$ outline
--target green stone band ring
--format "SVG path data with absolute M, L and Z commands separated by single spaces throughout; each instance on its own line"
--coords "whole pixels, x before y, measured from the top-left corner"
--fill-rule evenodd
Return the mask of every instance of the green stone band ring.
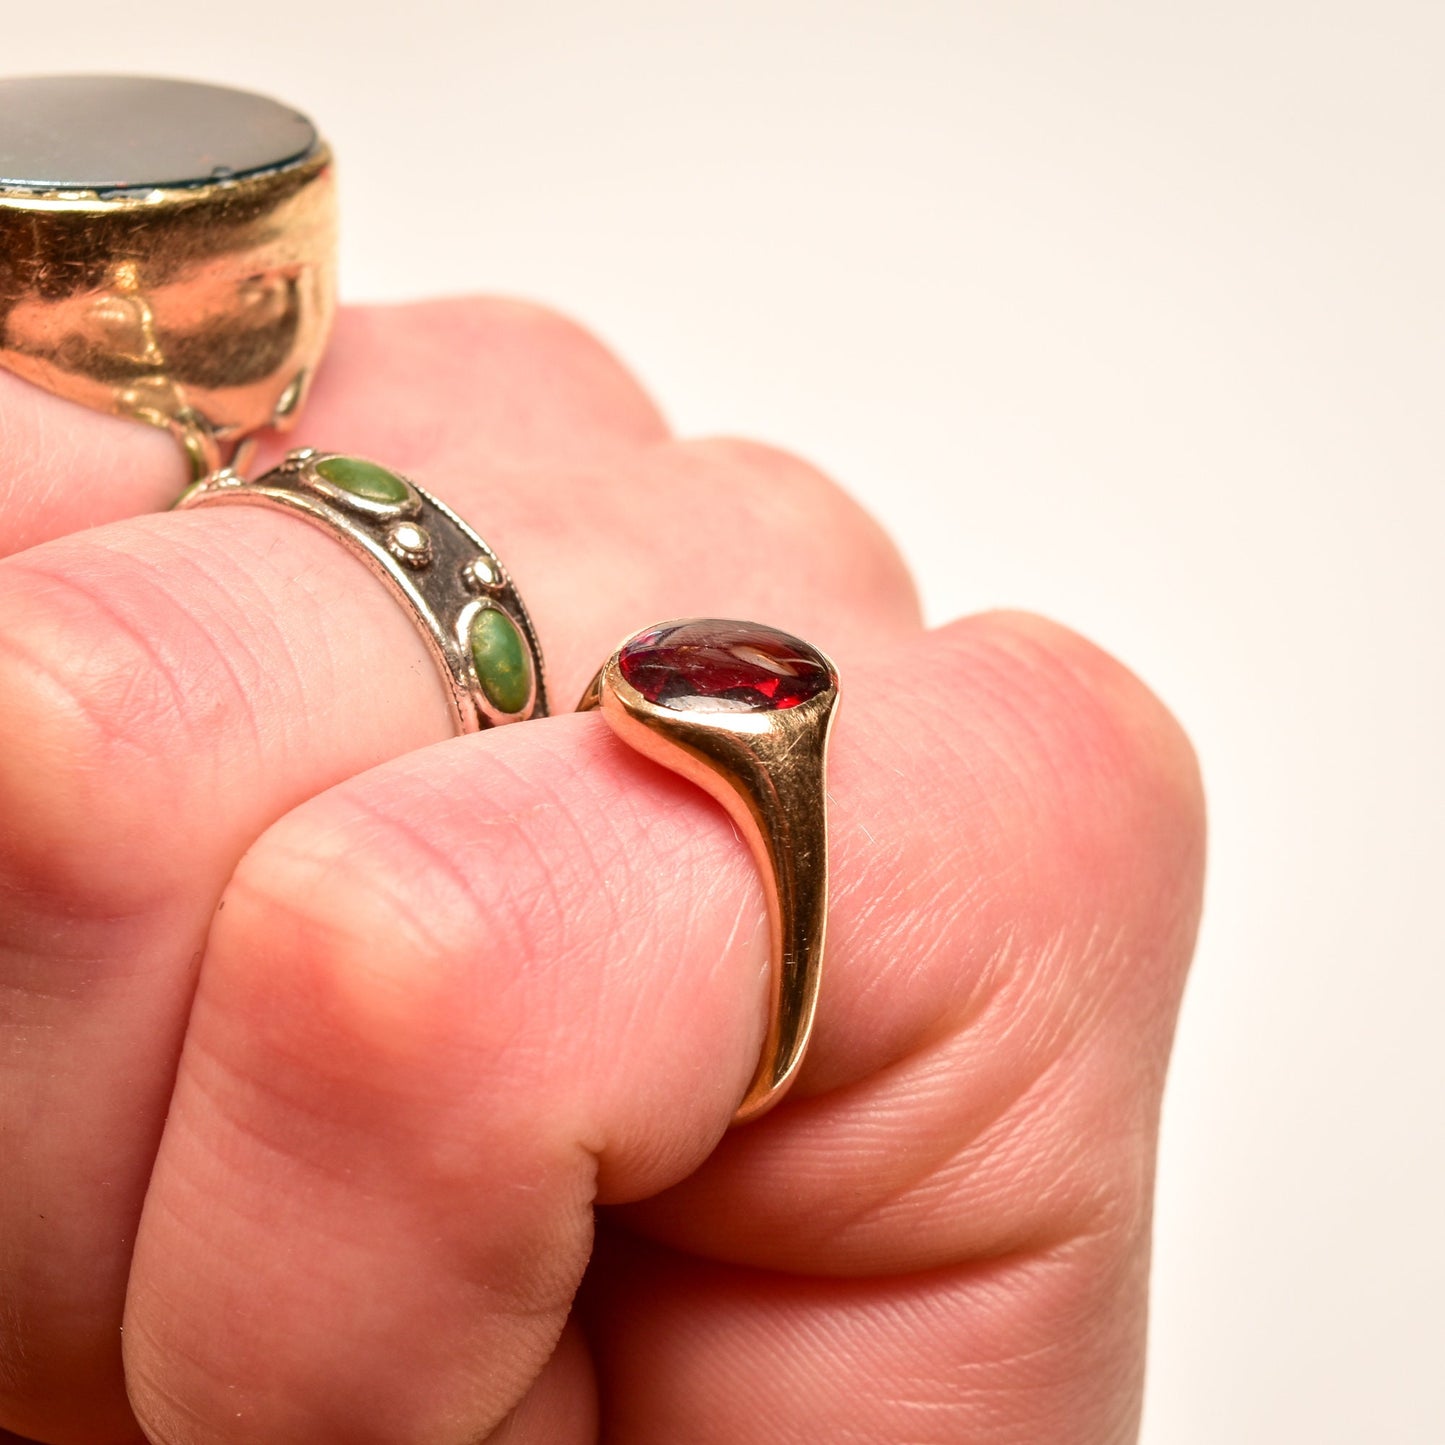
M 533 626 L 509 576 L 487 544 L 445 506 L 407 478 L 360 458 L 305 449 L 291 452 L 277 468 L 251 481 L 228 469 L 213 473 L 189 488 L 176 503 L 177 509 L 233 504 L 263 505 L 291 512 L 328 531 L 370 567 L 408 609 L 439 667 L 450 697 L 459 734 L 547 715 L 541 653 Z

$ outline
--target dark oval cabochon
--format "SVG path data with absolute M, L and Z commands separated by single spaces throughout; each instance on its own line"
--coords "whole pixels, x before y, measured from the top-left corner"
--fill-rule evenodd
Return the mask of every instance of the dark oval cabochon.
M 60 76 L 0 79 L 0 188 L 41 190 L 72 189 L 107 191 L 195 186 L 270 170 L 301 160 L 318 146 L 318 134 L 308 117 L 269 98 L 225 87 L 180 80 L 125 76 Z

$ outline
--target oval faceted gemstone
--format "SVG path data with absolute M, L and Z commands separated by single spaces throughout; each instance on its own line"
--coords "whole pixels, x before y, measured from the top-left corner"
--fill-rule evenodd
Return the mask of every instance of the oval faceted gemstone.
M 532 694 L 533 675 L 530 651 L 517 625 L 508 614 L 496 608 L 486 606 L 475 614 L 470 626 L 470 651 L 480 685 L 487 698 L 498 712 L 510 715 L 520 714 L 525 709 Z
M 398 504 L 409 499 L 410 490 L 403 479 L 382 467 L 361 458 L 345 456 L 326 456 L 315 463 L 315 472 L 331 484 L 366 500 L 379 503 Z
M 829 665 L 819 652 L 793 635 L 755 623 L 712 619 L 692 619 L 649 629 L 630 639 L 620 651 L 619 664 L 623 678 L 652 703 L 675 710 L 751 712 L 790 708 L 815 697 L 833 684 Z

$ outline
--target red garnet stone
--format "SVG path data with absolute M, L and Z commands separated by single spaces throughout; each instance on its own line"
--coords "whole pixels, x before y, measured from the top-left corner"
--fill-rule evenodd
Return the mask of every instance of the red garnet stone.
M 832 686 L 831 667 L 818 651 L 794 636 L 756 623 L 711 619 L 689 619 L 652 628 L 636 635 L 622 647 L 618 658 L 623 678 L 651 703 L 675 710 L 755 712 L 790 708 L 810 699 Z

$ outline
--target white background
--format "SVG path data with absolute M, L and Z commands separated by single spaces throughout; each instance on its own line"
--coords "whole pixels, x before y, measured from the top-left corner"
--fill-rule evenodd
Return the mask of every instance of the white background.
M 1441 941 L 1445 724 L 1442 384 L 1445 380 L 1445 14 L 1443 0 L 829 0 L 355 4 L 1 3 L 5 71 L 128 70 L 209 78 L 277 93 L 320 119 L 343 161 L 344 289 L 354 299 L 489 288 L 546 299 L 591 323 L 644 375 L 681 430 L 758 433 L 818 460 L 887 522 L 917 567 L 932 618 L 1003 603 L 1043 609 L 1091 633 L 1150 680 L 1193 731 L 1212 793 L 1213 860 L 1206 923 L 1166 1102 L 1147 1445 L 1442 1445 L 1445 1439 L 1444 947 Z

